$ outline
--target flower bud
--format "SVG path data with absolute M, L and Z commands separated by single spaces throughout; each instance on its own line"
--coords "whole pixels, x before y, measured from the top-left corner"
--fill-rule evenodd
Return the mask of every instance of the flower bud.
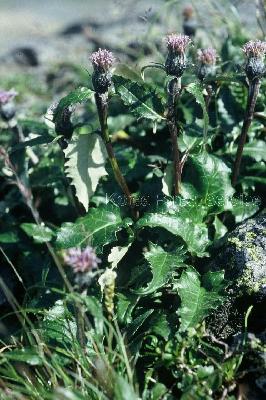
M 187 47 L 191 42 L 189 36 L 178 34 L 180 35 L 172 34 L 166 37 L 168 52 L 167 58 L 165 64 L 165 69 L 167 74 L 173 76 L 177 77 L 181 77 L 183 73 L 187 66 L 187 61 L 185 52 Z
M 13 90 L 8 91 L 0 90 L 0 114 L 2 118 L 6 121 L 8 121 L 12 119 L 15 115 L 16 110 L 14 105 L 12 101 L 17 94 L 18 93 Z
M 202 49 L 198 50 L 197 54 L 198 64 L 199 62 L 198 70 L 197 74 L 199 79 L 202 80 L 208 75 L 213 75 L 215 70 L 215 66 L 217 58 L 217 54 L 215 49 L 211 48 L 206 48 L 208 49 Z
M 101 94 L 106 93 L 111 85 L 111 77 L 112 79 L 111 67 L 113 66 L 115 59 L 112 53 L 105 49 L 100 49 L 91 55 L 90 59 L 92 63 L 94 71 L 92 77 L 92 81 L 94 89 L 96 92 Z
M 245 67 L 245 71 L 248 79 L 251 80 L 262 77 L 266 71 L 265 65 L 264 63 L 264 59 L 266 51 L 266 42 L 263 42 L 259 40 L 254 41 L 252 40 L 248 42 L 243 46 L 243 50 L 247 58 L 247 59 Z
M 188 5 L 184 7 L 183 12 L 183 19 L 184 17 L 183 24 L 183 28 L 184 34 L 189 36 L 191 37 L 195 36 L 197 28 L 198 25 L 196 20 L 194 17 L 194 10 L 192 6 L 190 5 Z

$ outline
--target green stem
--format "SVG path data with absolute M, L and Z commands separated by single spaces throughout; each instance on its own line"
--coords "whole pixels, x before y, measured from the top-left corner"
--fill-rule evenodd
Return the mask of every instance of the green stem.
M 129 205 L 132 211 L 134 218 L 137 218 L 137 214 L 136 210 L 134 206 L 134 200 L 123 175 L 122 174 L 117 161 L 113 148 L 109 134 L 108 123 L 107 125 L 108 107 L 108 94 L 106 93 L 102 94 L 95 92 L 95 98 L 101 130 L 102 135 L 106 148 L 109 160 L 112 167 L 115 178 L 117 182 L 121 188 L 127 199 Z
M 167 122 L 169 131 L 171 138 L 172 143 L 173 163 L 174 187 L 174 196 L 180 195 L 181 179 L 181 163 L 179 150 L 178 145 L 178 129 L 176 117 L 176 100 L 180 93 L 181 87 L 181 78 L 174 78 L 169 82 L 168 89 L 168 103 Z
M 236 185 L 240 169 L 242 157 L 244 146 L 246 141 L 249 128 L 253 119 L 256 102 L 258 95 L 261 82 L 258 77 L 249 83 L 249 90 L 246 111 L 239 140 L 237 152 L 233 170 L 232 179 L 232 185 L 234 186 Z
M 87 341 L 85 331 L 85 311 L 84 306 L 81 302 L 80 304 L 77 300 L 75 307 L 75 312 L 77 328 L 77 339 L 82 349 L 85 350 Z M 82 298 L 83 296 L 84 298 L 87 294 L 87 290 L 86 290 L 81 293 Z

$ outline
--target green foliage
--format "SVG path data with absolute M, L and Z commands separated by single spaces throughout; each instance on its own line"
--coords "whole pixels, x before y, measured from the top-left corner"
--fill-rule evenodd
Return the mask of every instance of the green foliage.
M 209 121 L 209 117 L 207 112 L 201 84 L 198 82 L 193 82 L 186 86 L 185 88 L 187 92 L 193 95 L 197 103 L 201 106 L 203 113 L 204 128 L 204 132 L 203 133 L 205 138 L 207 137 L 207 133 Z
M 31 237 L 38 243 L 43 243 L 48 242 L 53 238 L 54 234 L 53 230 L 52 230 L 46 226 L 29 223 L 24 223 L 20 225 L 21 229 L 30 237 Z
M 205 152 L 199 153 L 201 154 L 191 156 L 188 162 L 184 177 L 185 184 L 184 185 L 186 190 L 204 206 L 207 208 L 209 213 L 213 212 L 218 214 L 218 213 L 231 208 L 231 199 L 234 193 L 233 189 L 230 182 L 230 170 L 224 162 L 218 158 Z
M 59 121 L 61 121 L 62 117 L 62 114 L 67 107 L 73 106 L 79 103 L 81 103 L 87 101 L 92 98 L 94 92 L 91 90 L 85 87 L 81 87 L 73 91 L 63 98 L 61 99 L 54 113 L 54 122 Z
M 136 117 L 149 119 L 155 123 L 160 121 L 164 119 L 163 114 L 163 108 L 162 103 L 160 98 L 152 88 L 147 85 L 143 83 L 141 84 L 119 76 L 115 76 L 114 79 L 113 78 L 116 91 L 119 95 L 124 104 L 129 107 L 129 112 L 132 112 Z
M 98 208 L 90 209 L 87 215 L 78 219 L 75 223 L 64 223 L 57 233 L 56 244 L 58 248 L 65 249 L 73 247 L 82 246 L 89 244 L 95 247 L 99 251 L 101 251 L 103 246 L 117 240 L 117 232 L 131 224 L 131 220 L 128 218 L 122 221 L 119 208 L 111 203 L 106 204 L 108 205 L 102 205 Z
M 152 274 L 153 275 L 152 280 L 148 283 L 147 287 L 141 289 L 136 292 L 141 295 L 146 295 L 150 294 L 154 292 L 166 284 L 167 284 L 173 272 L 178 268 L 183 267 L 184 256 L 184 252 L 179 249 L 174 253 L 168 253 L 159 246 L 150 245 L 150 250 L 144 254 L 145 259 L 147 260 L 151 268 Z
M 241 47 L 246 38 L 239 24 L 234 27 L 227 17 L 233 11 L 225 6 L 228 37 L 224 40 L 210 31 L 220 57 L 217 61 L 216 75 L 199 82 L 196 77 L 195 52 L 192 48 L 188 56 L 189 62 L 181 80 L 181 90 L 176 99 L 175 115 L 178 131 L 178 147 L 182 172 L 180 194 L 172 198 L 174 168 L 170 133 L 168 80 L 164 68 L 164 55 L 158 35 L 160 24 L 156 25 L 156 38 L 151 29 L 145 40 L 145 49 L 122 46 L 126 63 L 115 65 L 106 108 L 97 110 L 88 72 L 83 67 L 61 63 L 40 80 L 44 87 L 28 85 L 24 76 L 7 80 L 7 87 L 13 87 L 20 92 L 15 102 L 17 109 L 16 117 L 8 123 L 1 117 L 0 182 L 0 244 L 1 270 L 0 287 L 1 327 L 0 376 L 0 399 L 59 400 L 176 400 L 235 400 L 243 388 L 238 385 L 248 377 L 256 384 L 266 371 L 260 360 L 266 349 L 260 336 L 249 335 L 247 330 L 256 331 L 259 327 L 252 325 L 256 317 L 257 298 L 249 327 L 249 310 L 239 311 L 238 317 L 246 320 L 242 329 L 237 321 L 237 335 L 225 341 L 212 333 L 214 315 L 221 313 L 221 304 L 229 302 L 233 317 L 237 311 L 229 295 L 231 282 L 225 282 L 226 263 L 217 271 L 212 271 L 212 261 L 225 237 L 237 224 L 265 209 L 265 128 L 265 80 L 263 80 L 244 150 L 238 184 L 234 189 L 231 184 L 231 174 L 247 104 L 247 82 L 243 71 L 236 72 L 236 66 L 244 63 Z M 82 273 L 65 264 L 66 250 L 73 248 L 84 248 L 91 245 L 100 261 L 97 267 Z M 47 113 L 43 120 L 44 111 L 61 95 L 60 100 L 52 117 Z M 201 44 L 195 35 L 194 48 L 208 46 L 203 35 Z M 90 262 L 88 254 L 78 259 L 79 268 Z M 172 24 L 169 12 L 174 2 L 167 3 L 167 26 Z M 139 64 L 147 70 L 144 83 L 138 71 Z M 71 119 L 66 127 L 66 108 L 71 108 Z M 110 136 L 100 131 L 107 122 Z M 210 87 L 213 94 L 207 103 L 206 94 Z M 132 198 L 126 191 L 121 176 L 125 179 Z M 58 126 L 69 133 L 60 137 Z M 149 65 L 149 70 L 144 66 L 151 60 L 159 62 Z M 72 73 L 65 79 L 65 71 Z
M 182 330 L 190 328 L 195 328 L 204 318 L 210 314 L 210 311 L 215 309 L 223 302 L 224 298 L 221 293 L 224 288 L 223 272 L 209 272 L 202 277 L 202 286 L 199 273 L 194 268 L 190 267 L 183 272 L 175 287 L 181 298 L 181 306 L 179 312 L 181 325 L 180 328 Z
M 187 200 L 181 200 L 183 199 L 174 201 L 168 200 L 167 201 L 161 200 L 157 209 L 153 212 L 148 212 L 138 221 L 137 226 L 141 228 L 147 227 L 152 228 L 163 228 L 176 236 L 181 237 L 186 244 L 189 251 L 202 257 L 205 253 L 205 250 L 209 243 L 208 238 L 208 233 L 206 225 L 203 222 L 206 210 L 203 206 L 199 206 L 196 202 Z

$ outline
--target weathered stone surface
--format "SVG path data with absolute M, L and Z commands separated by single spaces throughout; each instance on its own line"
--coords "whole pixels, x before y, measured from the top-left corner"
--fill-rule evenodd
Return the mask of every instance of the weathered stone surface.
M 225 279 L 229 281 L 228 292 L 229 297 L 210 320 L 209 324 L 209 328 L 221 337 L 227 337 L 243 330 L 245 317 L 248 307 L 253 306 L 249 320 L 255 331 L 262 331 L 266 326 L 266 224 L 266 214 L 245 221 L 241 224 L 225 238 L 225 243 L 218 254 L 210 264 L 209 269 L 214 270 L 225 270 Z

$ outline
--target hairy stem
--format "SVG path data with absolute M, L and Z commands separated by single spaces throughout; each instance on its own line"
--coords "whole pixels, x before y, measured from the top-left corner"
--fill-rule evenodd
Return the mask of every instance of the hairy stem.
M 108 97 L 107 93 L 102 94 L 98 93 L 95 93 L 95 98 L 101 130 L 102 135 L 106 148 L 109 160 L 111 164 L 114 175 L 117 182 L 118 183 L 127 199 L 129 205 L 132 211 L 134 218 L 137 218 L 137 214 L 134 205 L 134 200 L 123 175 L 122 174 L 117 161 L 113 148 L 109 134 L 108 126 L 107 122 L 108 110 Z
M 244 146 L 247 138 L 247 134 L 250 126 L 253 119 L 256 102 L 259 91 L 260 85 L 260 80 L 261 79 L 257 78 L 249 83 L 249 90 L 246 111 L 239 140 L 235 161 L 233 170 L 232 179 L 232 185 L 235 186 L 238 178 L 242 157 Z
M 176 101 L 180 93 L 181 87 L 181 78 L 174 78 L 169 82 L 168 89 L 168 102 L 167 121 L 168 127 L 172 142 L 173 163 L 174 171 L 173 169 L 174 183 L 174 194 L 175 196 L 180 194 L 181 178 L 181 164 L 179 151 L 178 144 L 178 129 L 176 117 Z

